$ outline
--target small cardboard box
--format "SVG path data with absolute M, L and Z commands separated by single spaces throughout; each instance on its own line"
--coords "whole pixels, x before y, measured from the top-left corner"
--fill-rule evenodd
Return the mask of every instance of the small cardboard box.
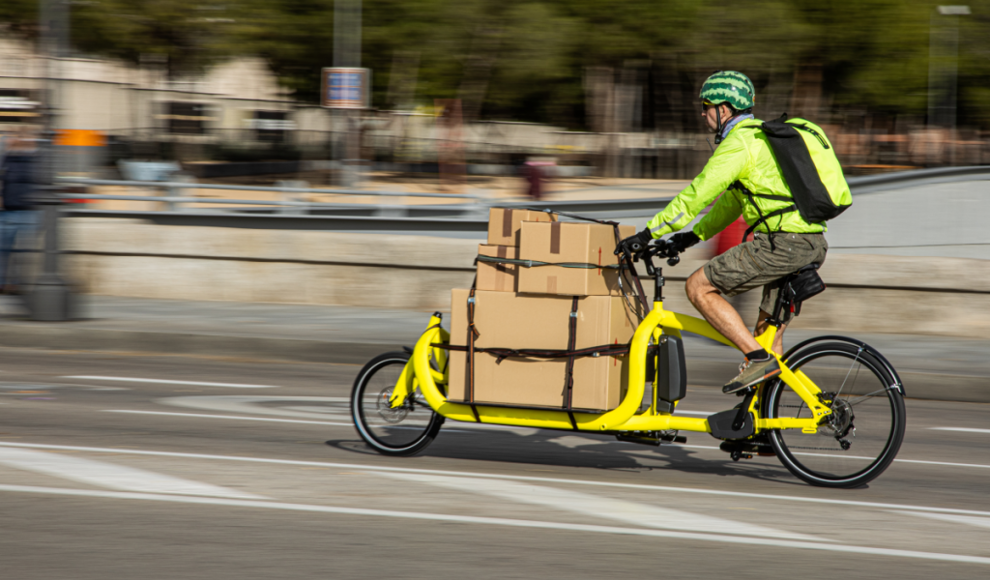
M 579 263 L 605 266 L 618 264 L 618 259 L 613 253 L 617 243 L 613 226 L 594 223 L 542 223 L 524 222 L 521 228 L 521 241 L 519 255 L 521 259 L 550 263 Z M 520 268 L 517 288 L 518 292 L 573 296 L 617 296 L 621 294 L 619 283 L 619 270 L 612 268 L 599 268 L 587 269 L 552 266 Z M 620 239 L 635 235 L 635 226 L 619 226 Z
M 524 349 L 567 349 L 572 297 L 534 296 L 505 292 L 475 291 L 475 325 L 479 333 L 474 346 Z M 567 404 L 565 386 L 566 358 L 549 359 L 510 357 L 499 362 L 493 354 L 476 352 L 474 366 L 474 403 L 484 403 L 561 408 Z M 573 372 L 572 409 L 603 411 L 617 407 L 626 391 L 628 355 L 575 358 Z M 576 348 L 629 343 L 639 320 L 622 297 L 579 297 L 576 332 Z M 452 290 L 451 345 L 468 345 L 467 303 L 469 290 Z M 467 353 L 451 351 L 448 399 L 465 402 L 468 396 Z
M 517 284 L 518 265 L 488 262 L 479 260 L 477 264 L 477 277 L 476 288 L 480 290 L 506 292 L 515 292 Z M 511 246 L 492 246 L 481 244 L 478 251 L 479 256 L 486 256 L 511 259 L 516 259 L 518 255 L 518 248 Z
M 522 223 L 530 221 L 537 222 L 556 222 L 558 218 L 557 214 L 528 210 L 516 210 L 504 208 L 490 208 L 487 245 L 519 246 L 519 233 Z

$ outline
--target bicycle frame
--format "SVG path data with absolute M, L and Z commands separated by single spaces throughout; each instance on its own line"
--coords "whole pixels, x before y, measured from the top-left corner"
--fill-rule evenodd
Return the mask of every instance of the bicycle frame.
M 649 343 L 664 333 L 680 336 L 681 330 L 698 334 L 730 346 L 734 346 L 707 322 L 699 318 L 664 310 L 662 300 L 654 301 L 653 308 L 639 325 L 631 341 L 628 370 L 629 378 L 627 392 L 617 408 L 601 413 L 593 413 L 563 410 L 512 408 L 449 401 L 437 385 L 447 384 L 448 376 L 431 367 L 431 358 L 437 362 L 437 368 L 446 368 L 447 351 L 433 344 L 449 342 L 449 333 L 440 327 L 439 314 L 432 315 L 427 329 L 419 339 L 410 359 L 398 380 L 390 400 L 392 408 L 401 406 L 417 386 L 433 411 L 449 419 L 458 421 L 574 431 L 602 432 L 659 431 L 679 430 L 697 432 L 711 432 L 707 418 L 688 417 L 657 411 L 655 377 L 653 399 L 649 408 L 638 414 L 646 388 L 646 356 Z M 801 429 L 808 433 L 815 433 L 822 418 L 832 413 L 827 402 L 820 399 L 821 390 L 801 371 L 793 372 L 788 369 L 780 354 L 770 351 L 778 327 L 770 325 L 765 333 L 756 338 L 757 342 L 780 361 L 782 371 L 779 378 L 803 399 L 812 413 L 812 417 L 767 419 L 760 416 L 760 392 L 751 399 L 750 410 L 753 414 L 755 432 L 770 429 Z

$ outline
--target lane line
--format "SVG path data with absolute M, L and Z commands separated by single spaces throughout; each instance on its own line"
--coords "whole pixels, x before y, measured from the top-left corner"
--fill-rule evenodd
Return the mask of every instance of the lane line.
M 951 427 L 931 427 L 930 430 L 948 431 L 959 432 L 977 433 L 986 434 L 990 434 L 990 429 L 969 428 Z
M 922 511 L 936 513 L 950 513 L 990 517 L 990 511 L 984 511 L 859 501 L 828 498 L 807 497 L 705 489 L 558 478 L 425 469 L 391 467 L 362 464 L 292 460 L 144 450 L 6 442 L 2 440 L 0 447 L 8 447 L 67 450 L 183 458 L 268 464 L 336 468 L 399 473 L 413 473 L 537 482 L 571 485 L 580 485 L 719 496 L 800 502 L 900 510 Z
M 204 414 L 183 413 L 148 411 L 115 409 L 111 410 L 104 410 L 104 412 L 130 414 L 153 415 L 183 417 L 220 419 L 271 422 L 294 423 L 353 427 L 353 423 L 341 423 L 318 421 L 287 419 L 282 419 L 259 417 L 231 416 Z
M 0 485 L 0 490 L 9 492 L 114 499 L 122 499 L 219 506 L 239 507 L 291 511 L 448 522 L 536 529 L 545 529 L 631 536 L 659 537 L 674 540 L 690 540 L 728 544 L 777 547 L 854 554 L 990 565 L 990 558 L 965 555 L 821 543 L 759 537 L 732 536 L 681 531 L 674 531 L 513 519 L 428 513 L 283 503 L 276 502 L 161 495 L 129 492 L 114 492 L 8 485 Z
M 480 493 L 509 502 L 526 503 L 590 516 L 597 519 L 609 519 L 641 527 L 698 532 L 809 541 L 833 541 L 822 538 L 774 529 L 768 527 L 619 499 L 596 496 L 568 490 L 502 480 L 414 474 L 384 473 L 387 477 L 451 489 L 458 492 Z
M 990 528 L 990 518 L 986 518 L 949 514 L 937 514 L 912 512 L 896 511 L 892 513 L 897 513 L 903 515 L 908 515 L 927 518 L 942 521 L 958 524 L 963 524 L 983 528 Z
M 162 474 L 105 462 L 70 456 L 50 452 L 6 447 L 0 447 L 0 464 L 18 469 L 101 487 L 125 491 L 138 491 L 162 494 L 178 494 L 212 496 L 235 499 L 267 499 L 262 496 L 205 483 L 183 479 Z
M 278 386 L 268 385 L 209 382 L 189 381 L 143 378 L 121 377 L 101 376 L 63 376 L 59 378 L 78 380 L 109 381 L 132 382 L 194 386 L 222 387 L 227 388 L 279 388 Z
M 311 424 L 327 426 L 333 426 L 354 427 L 354 423 L 337 423 L 333 422 L 270 418 L 237 416 L 231 416 L 204 414 L 182 413 L 150 411 L 134 410 L 102 410 L 106 412 L 132 414 L 173 416 L 181 417 L 204 418 L 270 422 Z M 446 433 L 465 433 L 468 431 L 442 428 L 442 431 Z M 421 427 L 389 426 L 390 429 L 421 429 Z

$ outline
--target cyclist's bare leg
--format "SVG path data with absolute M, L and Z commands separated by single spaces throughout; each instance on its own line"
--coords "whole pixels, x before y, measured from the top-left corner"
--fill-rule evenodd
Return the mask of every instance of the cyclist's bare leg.
M 764 333 L 769 325 L 766 321 L 771 315 L 760 308 L 758 321 L 754 328 L 754 336 L 759 336 Z M 773 352 L 779 354 L 783 354 L 783 344 L 782 340 L 784 332 L 786 328 L 786 324 L 781 324 L 776 333 L 772 348 Z
M 744 353 L 748 353 L 762 348 L 757 342 L 737 311 L 723 297 L 720 291 L 711 284 L 702 268 L 693 273 L 686 282 L 686 290 L 688 298 L 695 307 L 714 328 Z

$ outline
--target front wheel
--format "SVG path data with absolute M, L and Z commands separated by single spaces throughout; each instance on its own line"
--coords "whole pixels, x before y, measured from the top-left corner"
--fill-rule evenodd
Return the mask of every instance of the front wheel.
M 812 344 L 788 357 L 787 366 L 793 371 L 802 370 L 822 391 L 822 397 L 832 410 L 813 434 L 804 433 L 801 429 L 772 430 L 769 439 L 778 457 L 790 472 L 807 483 L 824 487 L 849 488 L 862 486 L 879 476 L 894 460 L 904 437 L 906 414 L 903 398 L 896 381 L 887 368 L 862 345 L 835 341 Z M 778 380 L 767 386 L 764 415 L 769 418 L 807 418 L 812 415 L 806 403 L 782 381 Z
M 429 445 L 437 435 L 444 421 L 443 417 L 434 412 L 418 390 L 411 392 L 402 405 L 392 408 L 389 403 L 394 388 L 410 357 L 406 352 L 390 352 L 374 358 L 362 368 L 355 381 L 351 398 L 352 416 L 358 433 L 366 443 L 380 453 L 393 456 L 407 456 L 416 454 Z

